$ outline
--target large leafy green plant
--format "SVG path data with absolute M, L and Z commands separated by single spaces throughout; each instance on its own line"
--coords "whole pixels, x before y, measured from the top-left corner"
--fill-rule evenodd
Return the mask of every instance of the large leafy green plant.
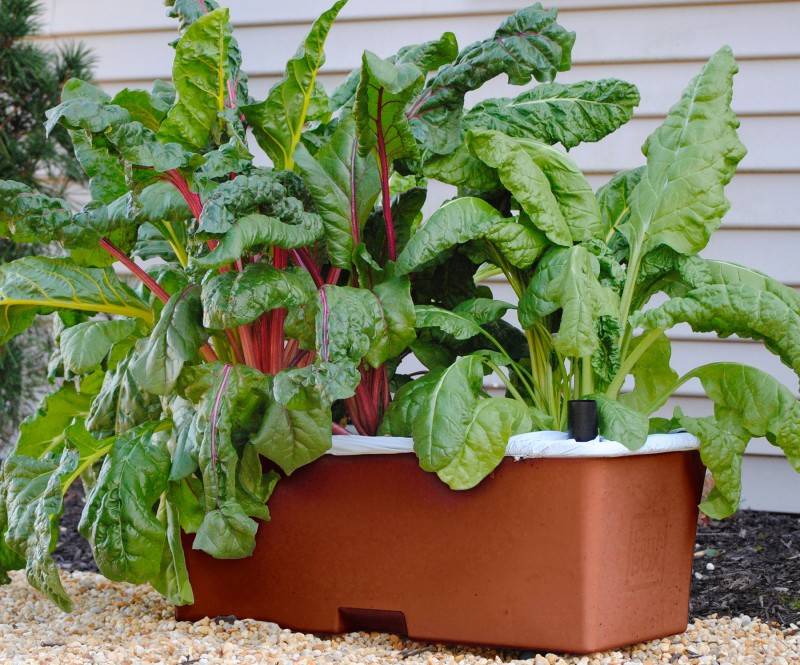
M 3 468 L 0 495 L 0 579 L 7 581 L 6 571 L 24 567 L 29 581 L 65 609 L 70 605 L 50 555 L 56 544 L 64 491 L 79 478 L 89 492 L 79 531 L 90 541 L 100 571 L 110 579 L 152 584 L 176 604 L 193 601 L 180 542 L 180 530 L 195 534 L 194 546 L 218 558 L 238 558 L 252 553 L 258 521 L 270 518 L 266 503 L 278 478 L 317 458 L 330 447 L 332 430 L 345 431 L 331 411 L 335 402 L 353 398 L 365 374 L 370 390 L 389 395 L 385 371 L 374 381 L 369 373 L 403 351 L 414 335 L 414 313 L 408 278 L 375 268 L 372 290 L 348 283 L 337 231 L 321 219 L 308 187 L 296 172 L 294 155 L 303 141 L 314 143 L 313 127 L 331 119 L 330 100 L 315 79 L 324 60 L 323 43 L 344 0 L 320 16 L 264 103 L 251 100 L 227 10 L 208 0 L 202 3 L 174 1 L 169 12 L 182 24 L 173 67 L 173 84 L 157 82 L 151 91 L 124 89 L 113 97 L 77 78 L 65 84 L 60 104 L 47 113 L 47 131 L 67 131 L 89 182 L 91 201 L 80 212 L 17 181 L 0 181 L 0 234 L 21 243 L 56 242 L 64 249 L 63 257 L 29 256 L 0 267 L 0 344 L 29 327 L 38 315 L 58 312 L 60 327 L 51 373 L 59 385 L 25 424 Z M 250 127 L 265 147 L 274 167 L 256 167 L 246 142 Z M 134 288 L 114 270 L 123 265 L 138 283 Z M 358 210 L 369 215 L 374 197 Z M 344 129 L 331 140 L 349 140 Z
M 426 343 L 429 374 L 401 389 L 383 425 L 386 433 L 412 435 L 422 466 L 458 490 L 475 485 L 501 461 L 508 435 L 531 428 L 565 429 L 568 400 L 586 397 L 597 400 L 601 433 L 636 450 L 650 432 L 679 427 L 698 435 L 703 460 L 716 478 L 716 486 L 701 508 L 712 517 L 726 517 L 739 506 L 741 457 L 750 438 L 764 436 L 785 452 L 790 462 L 800 472 L 800 407 L 791 392 L 763 371 L 732 363 L 707 364 L 680 376 L 670 366 L 670 343 L 664 331 L 681 322 L 695 329 L 760 340 L 788 366 L 799 372 L 800 299 L 794 290 L 746 267 L 699 257 L 729 206 L 723 192 L 745 152 L 736 132 L 739 123 L 730 107 L 736 63 L 729 48 L 723 48 L 709 60 L 643 147 L 646 165 L 617 174 L 595 194 L 574 162 L 554 144 L 569 148 L 580 142 L 600 138 L 630 116 L 613 106 L 589 105 L 585 97 L 623 85 L 618 82 L 540 85 L 512 100 L 488 100 L 461 115 L 463 139 L 450 154 L 428 161 L 429 171 L 459 187 L 459 196 L 442 206 L 416 231 L 397 260 L 397 273 L 405 274 L 448 261 L 459 251 L 481 266 L 478 276 L 502 273 L 519 299 L 517 314 L 524 341 L 522 348 L 497 338 L 487 326 L 515 306 L 497 301 L 468 300 L 451 309 L 422 304 L 416 307 L 419 344 Z M 671 421 L 651 417 L 680 386 L 698 378 L 715 408 L 713 417 L 689 418 L 677 410 Z M 484 370 L 493 370 L 507 387 L 507 397 L 490 399 L 481 386 Z M 627 378 L 633 376 L 632 391 L 621 392 Z M 472 340 L 482 340 L 475 351 L 463 346 Z

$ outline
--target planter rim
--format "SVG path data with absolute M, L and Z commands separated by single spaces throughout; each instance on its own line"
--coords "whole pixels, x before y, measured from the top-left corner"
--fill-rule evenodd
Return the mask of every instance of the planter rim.
M 636 450 L 631 450 L 621 443 L 600 437 L 588 442 L 577 442 L 564 432 L 556 431 L 537 431 L 514 436 L 508 441 L 505 456 L 517 459 L 550 458 L 574 458 L 621 457 L 693 450 L 699 449 L 698 439 L 693 435 L 684 431 L 677 431 L 664 434 L 653 434 L 648 437 L 644 446 Z M 326 454 L 339 456 L 414 453 L 413 439 L 409 437 L 363 436 L 355 435 L 334 435 L 332 446 Z

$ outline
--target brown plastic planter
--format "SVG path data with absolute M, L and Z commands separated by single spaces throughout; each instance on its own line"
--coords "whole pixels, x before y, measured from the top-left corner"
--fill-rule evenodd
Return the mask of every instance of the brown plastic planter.
M 680 632 L 687 626 L 693 544 L 703 469 L 697 452 L 675 452 L 617 458 L 506 460 L 479 487 L 462 493 L 449 490 L 436 476 L 421 471 L 413 454 L 325 457 L 280 482 L 270 502 L 272 522 L 260 525 L 254 557 L 241 560 L 215 560 L 184 543 L 196 604 L 177 609 L 177 618 L 192 620 L 206 616 L 229 615 L 272 621 L 284 627 L 306 632 L 337 633 L 359 630 L 377 630 L 405 634 L 414 639 L 581 653 L 601 650 Z

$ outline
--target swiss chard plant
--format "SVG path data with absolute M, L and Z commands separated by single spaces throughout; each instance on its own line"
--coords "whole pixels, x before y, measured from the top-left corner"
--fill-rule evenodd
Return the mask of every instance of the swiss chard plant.
M 597 140 L 628 119 L 638 97 L 632 86 L 618 82 L 540 85 L 513 99 L 487 100 L 459 116 L 462 133 L 450 152 L 428 160 L 427 171 L 458 187 L 460 194 L 437 210 L 421 225 L 397 258 L 396 273 L 407 274 L 452 261 L 460 253 L 479 266 L 477 277 L 502 274 L 513 288 L 519 304 L 472 299 L 449 308 L 420 303 L 416 305 L 417 347 L 427 349 L 423 359 L 431 371 L 401 388 L 383 424 L 383 432 L 412 436 L 422 466 L 458 490 L 474 486 L 501 461 L 508 435 L 531 429 L 566 429 L 567 401 L 586 397 L 597 401 L 601 434 L 635 449 L 643 445 L 648 433 L 683 428 L 699 437 L 703 461 L 715 476 L 716 486 L 701 508 L 711 517 L 724 517 L 737 510 L 742 456 L 751 437 L 764 437 L 784 451 L 792 465 L 800 472 L 800 406 L 790 390 L 757 368 L 727 362 L 702 365 L 681 376 L 670 367 L 670 343 L 664 331 L 682 322 L 696 331 L 759 340 L 797 373 L 800 369 L 800 297 L 795 291 L 758 272 L 733 263 L 703 259 L 700 255 L 730 206 L 723 193 L 746 151 L 737 134 L 738 122 L 731 108 L 732 84 L 737 67 L 730 49 L 724 47 L 709 60 L 643 146 L 645 165 L 616 175 L 595 193 L 575 163 L 557 144 L 569 149 L 581 142 Z M 676 411 L 671 421 L 652 417 L 683 384 L 697 378 L 714 404 L 714 414 L 700 419 Z M 515 309 L 522 340 L 498 339 L 488 325 Z M 506 387 L 506 397 L 490 398 L 483 390 L 484 371 L 492 370 Z M 621 88 L 627 91 L 628 104 L 622 107 L 595 102 Z M 464 348 L 476 339 L 480 348 Z
M 240 558 L 252 554 L 258 522 L 270 518 L 266 503 L 278 479 L 321 456 L 331 445 L 332 431 L 346 432 L 338 405 L 344 401 L 360 430 L 376 429 L 390 392 L 386 366 L 416 337 L 409 279 L 371 261 L 359 238 L 382 185 L 366 136 L 355 144 L 353 119 L 331 122 L 334 105 L 317 81 L 325 39 L 344 0 L 322 14 L 287 65 L 285 74 L 261 103 L 251 98 L 228 11 L 212 2 L 174 0 L 169 13 L 180 21 L 171 83 L 157 82 L 151 90 L 124 89 L 112 97 L 82 80 L 67 82 L 60 105 L 47 112 L 47 130 L 66 129 L 89 182 L 90 201 L 77 213 L 66 203 L 12 181 L 0 181 L 0 232 L 17 242 L 59 243 L 62 256 L 29 256 L 0 267 L 0 344 L 26 329 L 38 315 L 56 314 L 57 350 L 50 367 L 56 388 L 21 429 L 16 445 L 3 465 L 0 486 L 0 581 L 8 581 L 7 571 L 24 567 L 29 582 L 67 610 L 70 605 L 51 555 L 57 543 L 64 492 L 79 479 L 88 493 L 79 531 L 90 541 L 99 570 L 110 579 L 151 584 L 176 604 L 193 602 L 180 539 L 181 531 L 194 534 L 194 547 L 219 558 Z M 361 191 L 352 190 L 355 211 L 344 229 L 317 200 L 336 159 L 346 153 Z M 247 143 L 251 131 L 272 161 L 270 168 L 256 165 Z M 388 225 L 379 251 L 395 257 L 397 245 Z M 321 146 L 312 158 L 304 145 Z M 125 268 L 135 283 L 119 276 Z
M 29 581 L 66 609 L 70 606 L 52 559 L 65 490 L 79 480 L 88 492 L 80 527 L 104 576 L 154 586 L 176 604 L 192 602 L 180 532 L 194 534 L 194 547 L 222 559 L 251 555 L 259 522 L 270 518 L 266 503 L 278 480 L 328 451 L 334 433 L 413 435 L 422 466 L 458 490 L 474 486 L 500 462 L 509 435 L 535 428 L 564 428 L 567 400 L 592 395 L 600 406 L 603 434 L 636 447 L 653 428 L 686 427 L 703 441 L 703 457 L 719 480 L 706 512 L 722 515 L 735 507 L 742 450 L 749 437 L 766 435 L 798 462 L 797 408 L 790 392 L 756 369 L 714 364 L 679 378 L 670 368 L 666 328 L 682 320 L 698 328 L 762 339 L 788 363 L 797 365 L 791 334 L 774 334 L 800 313 L 794 292 L 750 270 L 697 257 L 728 206 L 722 192 L 743 152 L 729 105 L 734 62 L 728 50 L 716 55 L 646 145 L 647 166 L 617 176 L 596 194 L 562 149 L 599 140 L 629 120 L 640 98 L 634 85 L 614 79 L 570 84 L 554 83 L 557 72 L 569 69 L 574 35 L 558 24 L 556 12 L 534 4 L 507 18 L 493 35 L 460 50 L 451 32 L 383 58 L 365 51 L 360 66 L 329 95 L 317 80 L 327 35 L 345 0 L 321 14 L 265 100 L 252 100 L 227 11 L 212 0 L 172 0 L 169 11 L 180 23 L 171 84 L 158 81 L 150 91 L 124 89 L 112 97 L 83 81 L 70 80 L 46 124 L 68 131 L 89 183 L 91 201 L 79 211 L 12 181 L 0 181 L 0 233 L 18 242 L 58 242 L 62 257 L 29 256 L 0 268 L 0 344 L 29 327 L 37 316 L 55 313 L 58 347 L 50 367 L 56 388 L 24 425 L 0 478 L 0 575 L 24 567 Z M 714 418 L 648 419 L 679 385 L 698 377 L 717 406 Z M 539 82 L 514 98 L 486 100 L 466 111 L 465 96 L 502 73 L 516 86 Z M 459 187 L 458 196 L 421 221 L 429 178 Z M 481 278 L 502 272 L 519 296 L 519 306 L 494 300 Z M 505 382 L 506 396 L 489 398 L 483 378 L 493 371 Z M 416 378 L 397 371 L 411 352 L 428 368 Z M 670 296 L 661 306 L 646 306 L 657 292 Z M 633 392 L 620 392 L 629 374 L 636 379 Z M 257 165 L 255 143 L 272 165 Z M 507 322 L 515 309 L 520 326 Z

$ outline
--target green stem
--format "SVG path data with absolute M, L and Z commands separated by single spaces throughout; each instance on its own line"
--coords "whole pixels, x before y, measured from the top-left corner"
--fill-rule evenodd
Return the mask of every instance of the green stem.
M 593 393 L 594 391 L 594 381 L 593 372 L 591 364 L 591 356 L 584 356 L 580 358 L 581 374 L 581 389 L 579 395 L 582 398 Z
M 163 224 L 168 233 L 169 237 L 167 240 L 174 252 L 180 264 L 184 268 L 186 268 L 188 264 L 188 256 L 184 248 L 179 241 L 171 222 L 165 220 Z
M 607 388 L 606 396 L 613 399 L 616 398 L 627 376 L 641 357 L 663 332 L 663 328 L 656 328 L 647 332 L 640 340 L 636 347 L 630 354 L 626 356 L 614 378 Z
M 492 369 L 492 371 L 496 373 L 506 388 L 514 397 L 516 399 L 524 405 L 527 406 L 527 402 L 513 385 L 509 379 L 499 367 L 495 363 L 488 359 L 484 358 L 486 365 Z

